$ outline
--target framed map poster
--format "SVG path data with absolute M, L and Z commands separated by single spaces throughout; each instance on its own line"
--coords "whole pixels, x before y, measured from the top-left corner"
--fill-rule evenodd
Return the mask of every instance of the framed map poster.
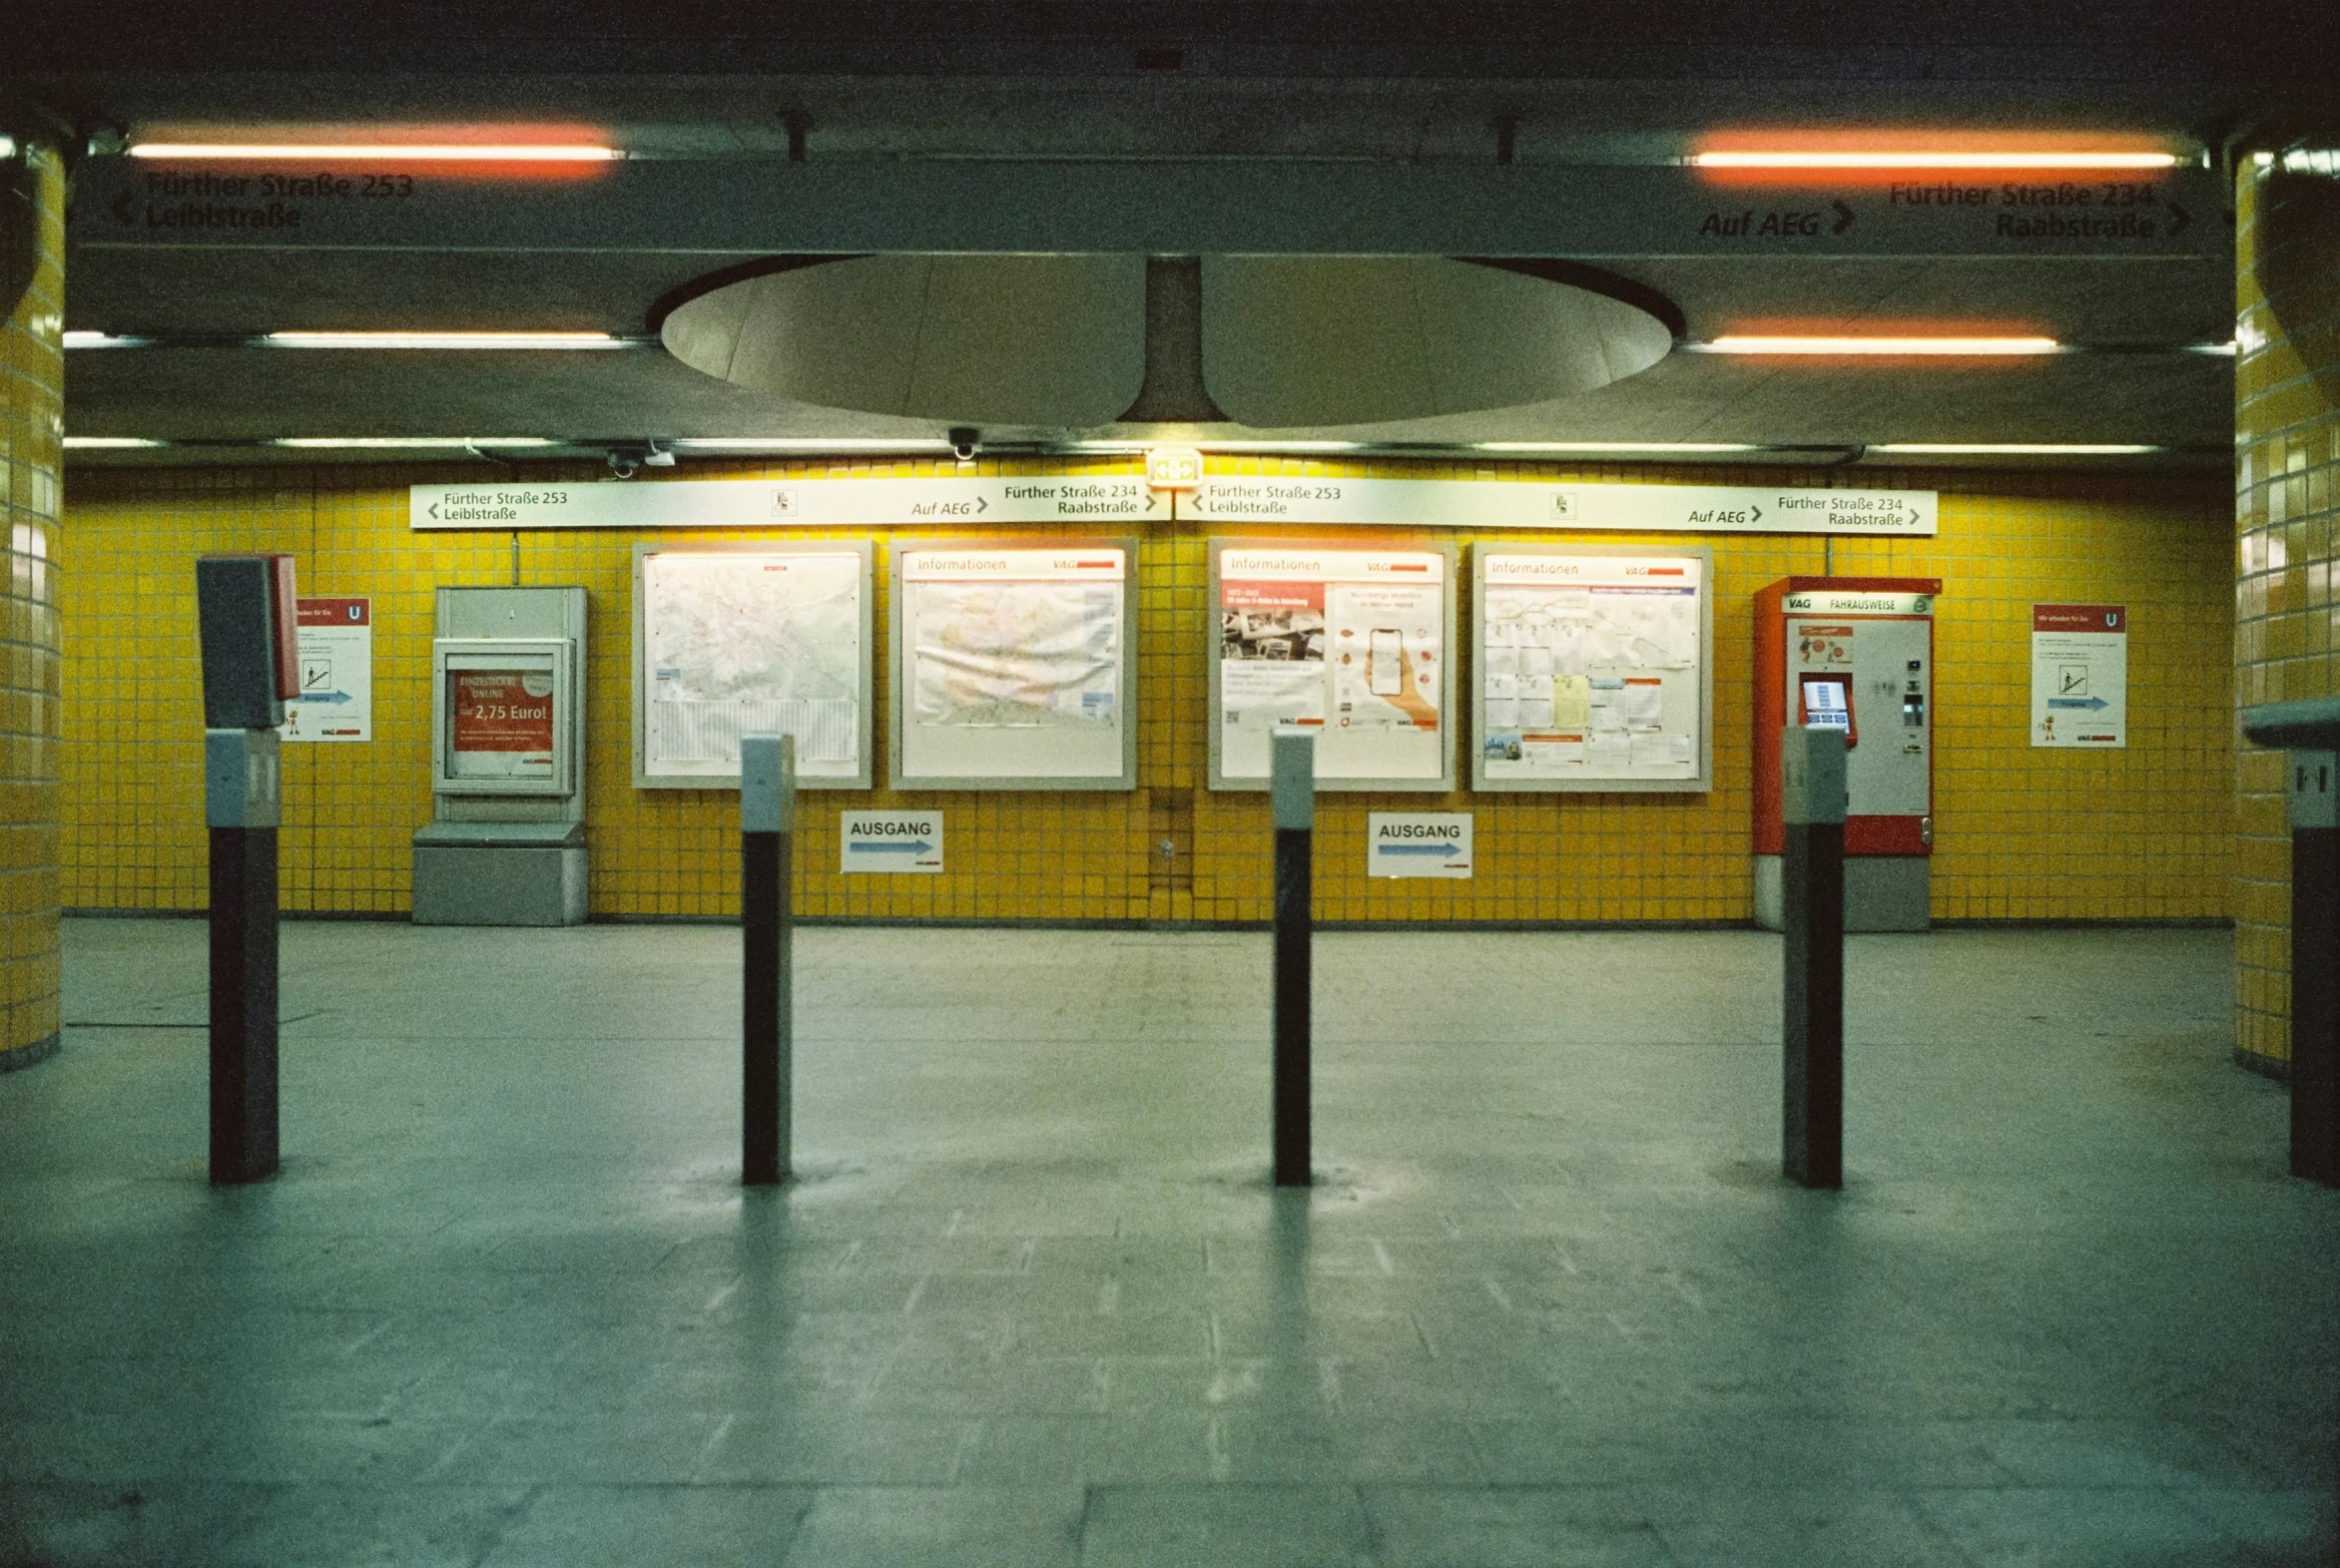
M 786 545 L 636 545 L 634 559 L 633 688 L 633 773 L 637 788 L 737 788 L 741 735 L 795 735 L 797 783 L 803 788 L 868 788 L 873 781 L 871 726 L 873 663 L 872 547 L 866 540 Z
M 1135 788 L 1135 540 L 899 540 L 891 550 L 891 784 L 898 788 L 1125 789 Z

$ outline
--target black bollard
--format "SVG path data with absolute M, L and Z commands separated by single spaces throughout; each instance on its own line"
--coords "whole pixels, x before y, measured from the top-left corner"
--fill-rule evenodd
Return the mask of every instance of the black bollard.
M 2340 1186 L 2340 699 L 2325 698 L 2255 706 L 2243 713 L 2242 734 L 2256 746 L 2286 749 L 2285 794 L 2291 839 L 2290 984 L 2290 1173 L 2327 1186 Z
M 217 1186 L 264 1181 L 279 1170 L 279 930 L 278 875 L 281 786 L 280 739 L 275 730 L 207 730 L 206 741 L 206 811 L 209 834 L 210 1042 L 210 1181 Z
M 743 935 L 743 1183 L 750 1186 L 779 1185 L 792 1177 L 793 1109 L 793 1015 L 792 898 L 795 801 L 794 737 L 750 736 L 741 741 L 742 919 Z
M 1786 1175 L 1807 1188 L 1842 1188 L 1843 1086 L 1844 827 L 1847 807 L 1845 735 L 1839 730 L 1789 727 L 1783 735 L 1784 911 L 1783 1060 L 1783 1168 Z
M 2291 835 L 2290 1006 L 2290 1174 L 2328 1186 L 2340 1186 L 2340 780 L 2334 752 L 2296 749 L 2288 754 L 2287 812 Z
M 1275 839 L 1274 893 L 1273 1098 L 1274 1181 L 1277 1186 L 1307 1186 L 1312 1182 L 1311 1065 L 1311 864 L 1314 810 L 1314 736 L 1304 733 L 1272 737 L 1271 804 Z

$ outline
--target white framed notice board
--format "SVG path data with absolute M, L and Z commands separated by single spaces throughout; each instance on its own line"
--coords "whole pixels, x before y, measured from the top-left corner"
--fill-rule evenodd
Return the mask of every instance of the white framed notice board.
M 1268 788 L 1271 735 L 1285 725 L 1315 729 L 1318 789 L 1446 792 L 1454 785 L 1456 551 L 1452 544 L 1412 549 L 1361 549 L 1310 541 L 1220 539 L 1211 544 L 1209 593 L 1217 621 L 1211 645 L 1209 698 L 1210 787 L 1235 790 Z
M 890 782 L 896 788 L 1134 789 L 1136 781 L 1135 540 L 1127 538 L 1037 540 L 904 539 L 891 546 Z
M 633 774 L 637 788 L 738 788 L 740 736 L 762 733 L 795 735 L 797 783 L 803 788 L 868 788 L 872 781 L 873 602 L 872 549 L 867 540 L 812 544 L 636 545 L 634 558 L 633 677 Z
M 1706 792 L 1712 785 L 1712 552 L 1703 546 L 1659 551 L 1617 547 L 1480 544 L 1473 547 L 1474 612 L 1472 787 L 1489 791 Z

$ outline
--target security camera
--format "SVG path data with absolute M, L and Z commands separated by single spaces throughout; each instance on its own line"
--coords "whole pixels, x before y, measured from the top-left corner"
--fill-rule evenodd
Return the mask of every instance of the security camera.
M 613 450 L 607 454 L 607 464 L 617 479 L 630 479 L 638 473 L 643 460 L 640 456 L 629 452 Z
M 950 427 L 947 433 L 947 438 L 951 445 L 955 459 L 960 463 L 969 463 L 974 460 L 979 449 L 979 429 L 969 426 Z

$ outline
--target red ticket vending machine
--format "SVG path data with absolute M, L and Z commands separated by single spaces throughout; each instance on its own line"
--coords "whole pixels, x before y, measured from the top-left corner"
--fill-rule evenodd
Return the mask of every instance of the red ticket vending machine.
M 1754 859 L 1756 923 L 1770 930 L 1782 925 L 1780 731 L 1788 724 L 1842 729 L 1847 738 L 1848 813 L 1845 832 L 1845 906 L 1848 931 L 1926 930 L 1929 922 L 1933 748 L 1933 605 L 1943 586 L 1939 579 L 1794 577 L 1764 587 L 1755 597 Z

